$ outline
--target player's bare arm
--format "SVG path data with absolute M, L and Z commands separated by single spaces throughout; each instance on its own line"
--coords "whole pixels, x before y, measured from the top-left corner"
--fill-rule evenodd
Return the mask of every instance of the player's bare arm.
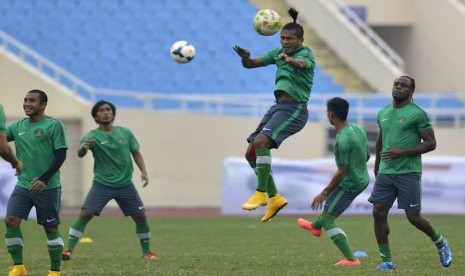
M 375 146 L 375 158 L 374 171 L 374 175 L 377 176 L 381 159 L 382 141 L 382 132 L 380 129 L 378 135 L 377 140 Z
M 92 138 L 88 138 L 84 144 L 80 149 L 79 147 L 78 153 L 78 157 L 82 157 L 86 155 L 90 147 L 93 143 L 93 139 Z
M 145 165 L 145 163 L 142 154 L 139 152 L 132 152 L 132 155 L 136 164 L 140 170 L 141 172 L 141 180 L 143 184 L 143 187 L 146 187 L 148 184 L 149 180 Z
M 315 197 L 311 205 L 312 209 L 314 210 L 318 210 L 323 208 L 323 203 L 326 199 L 329 194 L 341 183 L 345 176 L 347 172 L 347 168 L 345 167 L 340 167 L 333 177 L 328 185 L 323 190 L 320 194 Z
M 260 67 L 264 65 L 262 59 L 260 58 L 250 58 L 250 53 L 248 50 L 236 45 L 233 48 L 233 49 L 241 58 L 242 63 L 243 67 L 248 68 L 253 68 Z

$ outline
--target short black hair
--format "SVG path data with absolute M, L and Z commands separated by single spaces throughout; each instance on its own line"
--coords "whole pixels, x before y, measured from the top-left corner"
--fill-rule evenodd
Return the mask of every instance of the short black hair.
M 31 90 L 27 93 L 35 93 L 39 94 L 39 99 L 41 103 L 44 102 L 48 102 L 48 98 L 47 94 L 43 91 L 38 89 L 34 89 L 32 90 Z
M 406 78 L 408 78 L 409 79 L 411 83 L 410 88 L 413 90 L 411 91 L 415 91 L 415 82 L 414 78 L 413 78 L 409 76 L 400 76 Z
M 116 107 L 110 102 L 103 100 L 99 100 L 101 101 L 96 102 L 93 107 L 91 111 L 91 114 L 93 118 L 95 118 L 98 110 L 102 105 L 107 104 L 111 107 L 113 114 L 114 118 L 116 115 Z
M 342 98 L 338 97 L 335 97 L 327 101 L 327 111 L 332 111 L 339 119 L 344 121 L 348 119 L 347 118 L 349 110 L 349 105 L 348 101 Z
M 292 17 L 293 21 L 284 25 L 282 29 L 285 30 L 295 30 L 297 38 L 303 38 L 304 34 L 304 32 L 303 28 L 300 24 L 296 23 L 298 12 L 294 8 L 290 8 L 288 11 L 289 15 Z

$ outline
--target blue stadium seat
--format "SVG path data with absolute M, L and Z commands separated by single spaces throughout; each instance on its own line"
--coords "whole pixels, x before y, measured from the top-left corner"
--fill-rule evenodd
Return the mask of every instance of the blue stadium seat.
M 257 34 L 252 28 L 251 19 L 258 9 L 245 0 L 234 1 L 234 5 L 227 1 L 206 0 L 198 1 L 177 0 L 173 1 L 127 0 L 112 1 L 72 0 L 25 1 L 21 0 L 4 0 L 0 6 L 0 28 L 83 80 L 96 87 L 114 89 L 123 89 L 171 93 L 208 93 L 212 94 L 221 93 L 268 93 L 271 98 L 274 87 L 275 66 L 250 70 L 243 68 L 239 59 L 232 49 L 235 44 L 248 48 L 254 56 L 258 56 L 275 47 L 279 47 L 279 36 L 264 37 Z M 170 58 L 169 49 L 176 40 L 187 40 L 197 48 L 197 55 L 191 63 L 186 65 L 177 64 Z M 317 66 L 313 92 L 343 93 L 344 89 Z

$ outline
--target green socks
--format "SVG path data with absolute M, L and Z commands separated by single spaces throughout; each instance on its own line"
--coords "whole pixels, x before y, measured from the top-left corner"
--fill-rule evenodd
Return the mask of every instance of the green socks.
M 258 180 L 258 185 L 257 190 L 263 192 L 268 191 L 267 188 L 271 172 L 271 154 L 269 149 L 256 149 L 256 157 L 257 155 L 256 164 L 256 172 Z
M 434 242 L 438 249 L 444 246 L 445 241 L 443 237 L 440 233 L 435 230 L 432 236 L 430 237 L 433 242 Z
M 51 263 L 51 270 L 58 271 L 60 271 L 61 261 L 64 244 L 63 240 L 59 231 L 58 230 L 50 233 L 46 233 L 47 237 L 47 241 L 48 251 L 50 257 Z
M 72 224 L 69 230 L 69 234 L 67 246 L 67 249 L 72 250 L 74 249 L 76 245 L 79 240 L 83 235 L 86 225 L 89 222 L 79 217 L 72 223 Z
M 271 166 L 270 168 L 270 174 L 267 185 L 267 189 L 266 191 L 268 195 L 268 197 L 272 197 L 278 193 L 277 190 L 271 171 Z M 249 162 L 249 164 L 256 174 L 257 171 L 256 168 L 256 163 Z
M 390 248 L 389 243 L 384 243 L 386 244 L 380 244 L 379 247 L 380 256 L 381 256 L 383 262 L 392 262 L 392 257 Z
M 140 242 L 141 249 L 143 254 L 150 251 L 150 243 L 151 235 L 150 228 L 146 220 L 145 222 L 140 222 L 136 223 L 136 232 Z
M 313 229 L 319 229 L 324 228 L 329 237 L 342 253 L 348 260 L 354 261 L 356 258 L 353 251 L 348 242 L 347 236 L 342 229 L 338 228 L 334 222 L 334 218 L 327 217 L 320 214 L 318 218 L 312 223 Z
M 6 230 L 5 237 L 5 241 L 7 249 L 11 256 L 13 261 L 13 264 L 16 265 L 23 264 L 23 256 L 22 252 L 23 252 L 24 243 L 22 233 L 20 228 L 19 227 L 17 228 L 7 228 Z
M 342 229 L 337 227 L 335 223 L 333 218 L 323 217 L 322 215 L 322 225 L 328 235 L 333 242 L 347 259 L 351 261 L 357 260 L 356 259 L 356 258 L 353 251 L 348 242 L 348 241 L 347 237 L 345 233 Z

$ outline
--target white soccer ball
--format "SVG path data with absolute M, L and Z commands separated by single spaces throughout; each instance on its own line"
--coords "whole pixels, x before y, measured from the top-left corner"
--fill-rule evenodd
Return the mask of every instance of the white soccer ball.
M 171 46 L 170 53 L 173 60 L 179 63 L 187 63 L 194 59 L 196 52 L 195 47 L 187 42 L 188 41 L 177 41 Z
M 272 35 L 276 33 L 280 30 L 282 26 L 282 22 L 281 18 L 277 12 L 273 10 L 269 9 L 265 9 L 257 12 L 253 20 L 253 26 L 257 33 L 261 35 L 268 36 Z

